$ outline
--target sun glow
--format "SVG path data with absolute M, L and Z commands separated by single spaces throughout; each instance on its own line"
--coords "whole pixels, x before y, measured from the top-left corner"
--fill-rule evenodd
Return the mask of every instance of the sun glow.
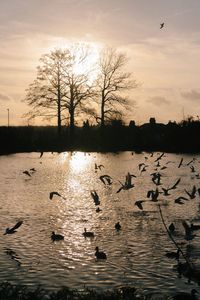
M 88 42 L 83 40 L 75 41 L 74 40 L 70 41 L 62 38 L 55 38 L 52 42 L 54 46 L 49 46 L 45 48 L 45 52 L 47 53 L 55 50 L 56 49 L 69 49 L 71 53 L 75 55 L 76 59 L 73 66 L 73 72 L 77 75 L 87 75 L 90 83 L 94 80 L 96 79 L 98 71 L 97 63 L 101 49 L 102 49 L 103 45 L 100 44 L 95 42 Z M 86 56 L 84 60 L 81 58 L 83 58 L 86 53 Z
M 89 165 L 91 160 L 87 154 L 82 152 L 75 152 L 77 153 L 73 153 L 70 159 L 69 163 L 70 169 L 74 172 L 79 172 L 83 170 Z
M 89 45 L 87 44 L 81 44 L 80 49 L 78 47 L 76 50 L 76 54 L 78 59 L 74 65 L 73 70 L 75 74 L 80 75 L 87 75 L 89 80 L 89 81 L 93 81 L 97 77 L 98 71 L 98 66 L 97 64 L 99 56 L 100 51 L 100 47 L 96 44 Z M 82 59 L 82 56 L 83 58 L 85 53 L 85 59 Z

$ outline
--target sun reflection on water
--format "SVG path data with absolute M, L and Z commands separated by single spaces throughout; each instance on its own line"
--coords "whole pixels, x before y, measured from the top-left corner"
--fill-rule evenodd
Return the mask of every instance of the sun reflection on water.
M 69 164 L 70 168 L 72 172 L 78 172 L 82 171 L 91 163 L 91 159 L 90 156 L 85 153 L 81 152 L 76 152 L 74 153 L 73 153 L 70 159 Z

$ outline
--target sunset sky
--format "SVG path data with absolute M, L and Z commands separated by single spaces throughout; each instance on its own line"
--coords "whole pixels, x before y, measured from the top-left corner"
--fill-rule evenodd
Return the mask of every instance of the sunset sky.
M 28 107 L 20 101 L 25 97 L 25 90 L 36 77 L 36 67 L 42 54 L 47 53 L 52 49 L 63 47 L 70 42 L 85 42 L 98 46 L 107 45 L 115 47 L 125 52 L 129 58 L 129 69 L 140 84 L 138 88 L 129 93 L 129 98 L 136 102 L 135 107 L 132 114 L 127 114 L 127 120 L 134 119 L 139 124 L 148 122 L 149 118 L 154 116 L 158 122 L 166 123 L 170 120 L 180 121 L 183 117 L 200 115 L 200 0 L 84 0 L 0 0 L 0 7 L 0 125 L 7 125 L 7 107 L 10 111 L 10 125 L 23 125 L 28 124 L 21 117 L 23 113 L 28 111 Z M 165 22 L 164 28 L 160 30 L 160 23 Z

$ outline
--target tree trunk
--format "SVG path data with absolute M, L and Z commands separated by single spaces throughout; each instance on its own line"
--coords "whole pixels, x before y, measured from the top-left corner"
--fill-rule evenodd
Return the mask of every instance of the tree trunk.
M 70 137 L 71 141 L 73 141 L 74 129 L 74 109 L 75 111 L 74 104 L 74 99 L 73 90 L 71 87 L 71 91 L 70 106 L 69 112 L 70 116 L 70 123 L 69 127 Z
M 58 73 L 58 92 L 57 90 L 58 94 L 58 107 L 57 118 L 57 122 L 58 134 L 60 137 L 61 131 L 61 100 L 60 85 L 60 78 Z
M 104 96 L 104 92 L 102 92 L 101 107 L 101 127 L 103 128 L 105 124 L 105 111 L 104 113 L 105 107 L 104 109 L 105 105 Z

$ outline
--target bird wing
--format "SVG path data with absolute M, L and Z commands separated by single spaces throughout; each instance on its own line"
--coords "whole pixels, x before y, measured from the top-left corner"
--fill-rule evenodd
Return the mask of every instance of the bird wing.
M 185 204 L 180 200 L 182 199 L 177 198 L 177 200 L 176 198 L 174 202 L 178 204 Z
M 193 159 L 187 163 L 187 166 L 191 164 L 193 161 Z
M 49 198 L 52 199 L 54 195 L 56 195 L 60 197 L 62 196 L 57 192 L 53 191 L 54 192 L 50 192 Z
M 101 170 L 102 166 L 104 169 L 104 164 L 103 166 L 102 164 L 97 167 Z
M 104 174 L 103 176 L 100 176 L 99 179 L 104 183 L 102 184 L 106 184 L 104 178 L 105 178 Z
M 153 191 L 151 190 L 150 189 L 147 193 L 147 198 L 150 198 L 152 195 Z
M 180 182 L 181 180 L 181 179 L 180 177 L 170 189 L 171 191 L 171 189 L 175 189 Z
M 23 171 L 23 173 L 29 176 L 30 178 L 31 176 L 31 174 L 27 171 Z
M 139 169 L 140 170 L 143 165 L 146 165 L 143 163 L 141 163 L 138 165 Z
M 144 200 L 138 200 L 140 201 L 136 201 L 135 204 L 139 209 L 143 210 L 142 202 L 143 204 Z
M 158 161 L 163 157 L 164 153 L 164 152 L 154 161 L 157 162 Z
M 192 197 L 192 193 L 188 192 L 185 188 L 184 192 L 185 191 L 187 195 L 191 198 Z
M 192 195 L 195 196 L 195 194 L 197 191 L 196 186 L 194 184 L 192 191 Z
M 10 230 L 12 231 L 20 227 L 23 223 L 22 219 L 21 221 L 18 221 Z
M 181 164 L 182 166 L 183 158 L 181 158 L 180 163 L 179 162 L 178 168 L 180 168 Z
M 125 186 L 121 186 L 117 191 L 116 193 L 119 193 L 124 187 Z

